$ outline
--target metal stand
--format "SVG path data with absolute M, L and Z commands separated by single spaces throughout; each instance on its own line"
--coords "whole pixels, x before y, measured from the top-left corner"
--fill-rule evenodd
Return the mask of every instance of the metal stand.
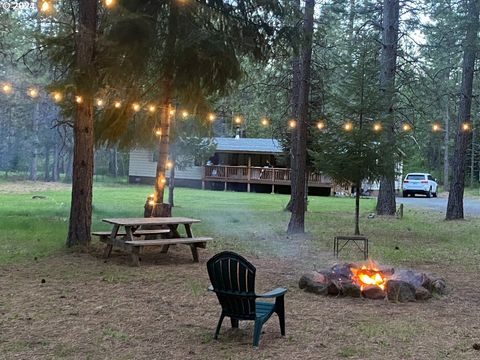
M 364 236 L 336 236 L 334 239 L 334 255 L 337 259 L 339 253 L 349 242 L 353 242 L 357 247 L 364 255 L 364 259 L 367 260 L 368 258 L 368 253 L 369 247 L 368 242 L 368 238 Z M 360 242 L 363 242 L 363 246 L 361 246 Z

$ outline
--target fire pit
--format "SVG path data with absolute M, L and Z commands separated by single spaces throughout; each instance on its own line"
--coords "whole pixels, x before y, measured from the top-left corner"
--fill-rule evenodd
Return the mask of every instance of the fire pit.
M 424 273 L 403 269 L 397 270 L 387 267 L 381 267 L 371 260 L 367 262 L 361 263 L 355 263 L 337 264 L 328 270 L 318 271 L 314 271 L 303 275 L 299 282 L 299 287 L 306 291 L 324 295 L 362 297 L 373 299 L 387 299 L 391 301 L 403 302 L 429 299 L 434 293 L 442 295 L 446 293 L 446 285 L 444 280 Z

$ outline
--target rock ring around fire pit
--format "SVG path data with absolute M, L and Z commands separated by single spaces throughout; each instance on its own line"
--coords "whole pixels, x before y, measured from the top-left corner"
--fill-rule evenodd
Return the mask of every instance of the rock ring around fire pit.
M 443 279 L 434 277 L 421 272 L 416 272 L 412 270 L 403 269 L 395 271 L 393 268 L 384 267 L 380 267 L 372 261 L 368 261 L 368 263 L 355 263 L 337 264 L 328 270 L 318 271 L 314 271 L 304 274 L 299 281 L 299 287 L 306 291 L 321 295 L 343 296 L 373 299 L 387 299 L 393 302 L 423 301 L 431 298 L 433 294 L 437 294 L 442 295 L 446 293 L 446 285 Z

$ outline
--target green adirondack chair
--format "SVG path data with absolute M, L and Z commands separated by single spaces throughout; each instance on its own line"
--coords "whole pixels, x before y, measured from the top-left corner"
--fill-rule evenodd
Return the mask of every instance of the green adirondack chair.
M 225 251 L 212 257 L 207 263 L 207 268 L 211 283 L 209 290 L 215 292 L 222 308 L 222 310 L 214 337 L 217 340 L 224 317 L 230 317 L 232 327 L 238 327 L 239 320 L 248 320 L 255 321 L 253 339 L 253 346 L 257 347 L 259 342 L 262 326 L 269 319 L 274 312 L 278 314 L 280 325 L 281 335 L 285 337 L 285 322 L 284 295 L 288 289 L 283 288 L 279 288 L 258 296 L 255 292 L 255 278 L 256 268 L 243 257 L 233 252 Z M 268 298 L 275 298 L 274 303 L 256 301 L 257 298 L 265 299 Z

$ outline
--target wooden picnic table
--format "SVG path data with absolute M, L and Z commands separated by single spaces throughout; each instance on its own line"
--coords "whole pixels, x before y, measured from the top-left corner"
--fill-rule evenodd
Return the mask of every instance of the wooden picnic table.
M 206 242 L 214 239 L 206 237 L 194 237 L 191 228 L 192 224 L 201 222 L 200 220 L 183 217 L 151 217 L 149 218 L 113 218 L 103 219 L 102 221 L 113 225 L 111 232 L 94 232 L 93 234 L 99 236 L 101 241 L 106 243 L 105 256 L 109 257 L 113 248 L 116 247 L 122 248 L 131 254 L 134 265 L 139 265 L 140 256 L 146 246 L 162 246 L 162 253 L 166 253 L 170 245 L 183 244 L 190 246 L 194 262 L 198 262 L 198 253 L 197 248 L 206 248 Z M 183 225 L 185 230 L 185 236 L 182 237 L 179 231 L 179 225 Z

